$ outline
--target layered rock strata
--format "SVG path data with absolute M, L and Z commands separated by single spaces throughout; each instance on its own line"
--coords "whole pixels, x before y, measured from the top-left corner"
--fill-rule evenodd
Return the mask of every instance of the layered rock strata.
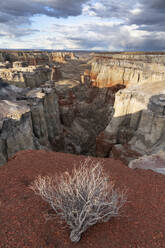
M 100 155 L 100 146 L 105 146 L 107 150 L 102 151 L 102 156 L 106 155 L 107 156 L 115 157 L 116 159 L 115 152 L 125 163 L 129 163 L 132 159 L 136 158 L 145 154 L 152 154 L 165 149 L 165 139 L 164 135 L 165 119 L 165 81 L 161 81 L 159 82 L 145 83 L 135 87 L 129 87 L 123 90 L 121 90 L 116 94 L 114 108 L 114 115 L 109 124 L 103 133 L 99 135 L 97 139 L 98 155 Z M 130 152 L 131 154 L 130 159 L 129 156 Z M 125 156 L 122 155 L 125 153 Z
M 52 55 L 52 61 L 55 62 L 64 63 L 68 63 L 66 62 L 72 60 L 76 60 L 79 58 L 72 52 L 54 52 L 50 55 Z
M 100 89 L 93 87 L 89 84 L 81 84 L 74 82 L 69 81 L 56 82 L 56 88 L 59 98 L 60 116 L 64 131 L 63 132 L 65 148 L 64 151 L 79 154 L 91 155 L 95 155 L 96 145 L 96 137 L 108 124 L 110 119 L 113 112 L 113 105 L 114 93 L 116 89 Z
M 25 87 L 33 88 L 40 87 L 44 82 L 49 81 L 51 80 L 56 81 L 61 77 L 59 67 L 57 66 L 51 66 L 53 67 L 45 66 L 27 66 L 25 62 L 14 62 L 12 68 L 0 69 L 0 77 L 3 81 L 21 88 L 27 88 Z
M 1 111 L 0 116 L 0 164 L 2 164 L 9 158 L 14 155 L 17 151 L 21 150 L 30 149 L 53 149 L 58 151 L 63 149 L 62 133 L 62 129 L 59 112 L 58 99 L 54 88 L 42 87 L 44 88 L 39 88 L 25 92 L 19 92 L 22 94 L 17 94 L 17 100 L 0 100 L 0 107 Z
M 97 55 L 93 60 L 91 74 L 93 85 L 97 85 L 99 87 L 108 87 L 114 84 L 126 85 L 126 88 L 117 92 L 115 96 L 114 110 L 114 114 L 109 124 L 104 131 L 99 134 L 96 139 L 96 156 L 111 157 L 122 160 L 125 164 L 129 164 L 133 160 L 145 155 L 152 155 L 165 150 L 165 139 L 164 135 L 165 117 L 165 65 L 165 58 L 164 54 L 110 54 L 106 55 Z
M 27 149 L 34 149 L 35 147 L 33 137 L 33 135 L 31 117 L 30 109 L 24 101 L 23 101 L 19 103 L 15 101 L 0 100 L 0 105 L 1 112 L 0 121 L 0 165 L 5 163 L 8 159 L 9 158 L 14 155 L 17 151 Z
M 14 89 L 16 95 L 12 94 L 13 97 L 9 100 L 1 100 L 1 105 L 4 107 L 7 101 L 8 102 L 5 113 L 1 117 L 1 132 L 0 140 L 4 142 L 0 146 L 0 150 L 3 151 L 0 158 L 0 162 L 1 164 L 19 150 L 28 149 L 48 149 L 78 154 L 95 155 L 96 136 L 108 125 L 111 116 L 113 112 L 113 107 L 114 91 L 111 89 L 102 89 L 94 88 L 89 85 L 83 85 L 77 82 L 68 81 L 65 86 L 63 81 L 56 83 L 54 88 L 51 82 L 46 84 L 42 87 L 30 90 L 24 89 L 20 89 L 14 86 L 5 86 L 5 92 L 3 92 L 3 98 L 5 93 L 7 98 Z M 8 142 L 10 136 L 10 149 L 8 150 Z M 15 141 L 18 146 L 13 146 Z M 10 111 L 9 106 L 13 106 Z M 22 108 L 22 112 L 17 111 Z
M 13 139 L 18 145 L 10 152 L 7 145 L 8 136 L 5 133 L 6 126 L 2 124 L 1 131 L 3 143 L 0 148 L 3 152 L 4 156 L 0 158 L 1 164 L 7 159 L 13 155 L 16 151 L 24 149 L 49 149 L 57 151 L 69 152 L 78 154 L 95 155 L 96 136 L 108 125 L 111 115 L 113 111 L 112 106 L 114 102 L 114 97 L 115 93 L 118 88 L 108 89 L 101 89 L 91 86 L 90 82 L 89 71 L 90 65 L 86 65 L 85 57 L 83 61 L 71 61 L 61 67 L 35 66 L 28 66 L 23 62 L 14 62 L 11 69 L 2 69 L 1 89 L 0 96 L 3 106 L 4 100 L 10 101 L 10 105 L 16 107 L 11 111 L 16 114 L 19 105 L 22 109 L 25 104 L 27 108 L 26 119 L 23 112 L 17 120 L 7 112 L 1 118 L 2 123 L 8 123 L 9 128 L 7 134 L 11 137 L 14 135 L 9 130 L 13 130 L 15 137 Z M 60 69 L 63 80 L 58 81 L 57 73 L 56 69 Z M 84 74 L 85 80 L 80 82 L 80 74 L 85 70 Z M 29 142 L 23 136 L 19 137 L 22 134 L 27 131 Z M 16 71 L 18 75 L 19 80 L 14 76 Z M 27 75 L 29 78 L 29 82 L 27 85 Z M 13 140 L 11 147 L 15 144 Z M 23 140 L 25 141 L 22 145 Z M 5 81 L 9 83 L 4 83 Z
M 55 53 L 53 57 L 63 57 L 66 61 L 57 66 L 56 61 L 54 64 L 38 66 L 30 66 L 23 61 L 17 60 L 11 63 L 2 62 L 3 65 L 8 64 L 0 69 L 0 97 L 3 113 L 0 117 L 1 128 L 0 135 L 0 162 L 2 164 L 17 151 L 23 149 L 48 149 L 79 154 L 108 157 L 112 157 L 116 159 L 121 159 L 127 165 L 132 159 L 136 159 L 140 156 L 153 154 L 165 149 L 165 139 L 164 135 L 165 117 L 165 74 L 164 70 L 165 56 L 161 55 L 116 54 L 95 56 L 94 59 L 87 64 L 89 58 L 86 54 L 81 61 L 77 59 L 69 53 Z M 12 149 L 15 141 L 18 144 Z M 24 134 L 25 129 L 28 135 Z
M 56 52 L 38 51 L 16 51 L 2 50 L 4 51 L 0 51 L 0 62 L 3 62 L 8 61 L 12 63 L 16 61 L 23 61 L 33 66 L 40 65 L 46 65 L 50 64 L 54 62 L 62 63 L 66 63 L 68 61 L 72 60 L 76 60 L 79 58 L 72 52 Z
M 160 81 L 165 79 L 165 55 L 148 55 L 142 54 L 144 55 L 121 54 L 117 54 L 105 55 L 107 54 L 96 55 L 92 60 L 91 78 L 95 86 L 100 87 L 109 87 L 113 85 L 119 84 L 128 85 L 135 85 L 140 84 L 144 82 L 151 82 Z
M 39 65 L 43 65 L 50 64 L 52 60 L 51 59 L 51 53 L 47 52 L 35 51 L 16 51 L 2 50 L 4 51 L 0 51 L 0 62 L 9 61 L 12 63 L 16 61 L 24 61 L 28 63 L 28 65 L 32 65 L 34 66 Z

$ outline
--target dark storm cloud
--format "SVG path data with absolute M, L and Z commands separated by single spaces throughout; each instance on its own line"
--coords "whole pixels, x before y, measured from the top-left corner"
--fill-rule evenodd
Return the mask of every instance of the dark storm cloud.
M 7 23 L 9 20 L 9 16 L 6 14 L 0 12 L 0 23 Z
M 139 1 L 140 5 L 140 11 L 139 13 L 134 15 L 130 15 L 128 24 L 132 24 L 143 25 L 143 27 L 142 28 L 149 31 L 165 31 L 165 1 L 163 0 L 149 0 L 151 1 L 145 0 L 141 0 Z
M 125 18 L 128 14 L 129 10 L 132 6 L 133 2 L 133 0 L 129 0 L 125 1 L 121 0 L 104 0 L 100 1 L 98 0 L 94 5 L 93 2 L 89 3 L 88 6 L 89 10 L 95 14 L 97 16 L 105 18 L 113 17 L 118 18 Z
M 28 28 L 24 29 L 26 28 L 22 28 L 18 29 L 15 29 L 17 30 L 13 31 L 12 35 L 16 38 L 18 38 L 24 36 L 28 36 L 34 33 L 39 32 L 37 29 L 32 29 Z
M 149 30 L 147 29 L 152 29 L 148 26 L 152 26 L 156 30 L 160 28 L 156 26 L 162 25 L 161 26 L 161 30 L 165 29 L 165 0 L 129 0 L 125 1 L 121 0 L 104 0 L 96 2 L 101 4 L 100 6 L 96 4 L 89 4 L 89 10 L 95 14 L 96 16 L 110 18 L 118 18 L 124 21 L 124 23 L 129 25 L 133 24 L 140 25 L 145 25 L 144 29 Z M 163 27 L 164 24 L 164 29 Z
M 146 38 L 144 37 L 143 41 L 138 43 L 135 47 L 134 45 L 134 50 L 138 50 L 151 51 L 160 51 L 165 50 L 165 43 L 164 39 L 162 39 L 159 37 L 153 37 L 153 35 L 149 36 L 151 37 L 146 37 Z
M 163 0 L 149 0 L 151 1 L 145 0 L 141 0 L 142 3 L 147 6 L 151 8 L 152 8 L 163 11 L 164 8 L 165 10 L 165 1 Z
M 76 16 L 81 14 L 83 4 L 87 2 L 89 0 L 33 0 L 1 0 L 0 9 L 0 31 L 6 33 L 6 36 L 10 36 L 11 32 L 11 36 L 18 37 L 28 35 L 30 34 L 29 30 L 31 30 L 31 32 L 35 32 L 37 30 L 33 30 L 28 28 L 22 32 L 20 25 L 25 24 L 31 24 L 31 17 L 38 14 L 41 14 L 53 17 L 63 17 L 65 18 L 69 16 Z
M 77 38 L 72 37 L 68 37 L 67 39 L 74 42 L 77 46 L 78 47 L 81 49 L 88 50 L 90 50 L 96 47 L 100 47 L 101 45 L 102 49 L 106 49 L 105 48 L 107 49 L 107 41 L 102 40 L 102 42 L 99 38 L 98 40 L 97 37 L 92 38 L 88 38 L 88 39 L 82 37 L 81 39 L 81 37 Z
M 54 26 L 55 36 L 53 33 L 44 39 L 49 42 L 45 44 L 53 44 L 53 48 L 58 43 L 60 47 L 61 43 L 65 49 L 70 47 L 82 49 L 93 49 L 98 48 L 114 50 L 165 50 L 165 0 L 92 0 L 1 0 L 0 9 L 0 35 L 6 36 L 8 40 L 18 38 L 35 33 L 37 30 L 31 28 L 32 16 L 39 15 L 45 15 L 58 18 L 65 18 L 71 16 L 79 16 L 83 12 L 87 17 L 87 22 L 82 22 L 86 19 L 82 17 L 80 23 L 69 24 L 69 19 L 67 25 L 58 25 Z M 88 16 L 96 18 L 98 21 L 90 23 L 91 19 Z M 53 38 L 49 39 L 52 34 Z M 42 36 L 45 37 L 45 32 Z
M 105 18 L 116 18 L 122 20 L 123 24 L 126 25 L 133 25 L 133 24 L 137 25 L 140 30 L 153 31 L 153 30 L 158 31 L 165 31 L 165 0 L 130 0 L 126 1 L 120 0 L 105 0 L 99 1 L 100 0 L 96 1 L 102 5 L 92 4 L 88 4 L 89 8 L 89 14 L 90 12 L 99 17 Z
M 14 17 L 21 16 L 29 17 L 34 15 L 37 14 L 44 14 L 49 16 L 60 17 L 76 16 L 81 14 L 82 9 L 82 5 L 88 1 L 89 0 L 46 0 L 2 0 L 0 8 L 1 13 L 6 14 L 11 17 L 14 16 Z
M 122 48 L 124 49 L 122 50 L 133 51 L 161 51 L 165 50 L 165 39 L 156 34 L 150 33 L 152 34 L 146 35 L 145 35 L 141 37 L 134 39 L 130 39 L 130 37 L 129 36 L 126 40 L 125 38 L 125 42 L 123 46 L 123 48 L 122 45 L 123 44 L 120 44 Z M 119 33 L 118 39 L 119 38 L 123 39 L 122 38 L 122 35 L 121 38 Z

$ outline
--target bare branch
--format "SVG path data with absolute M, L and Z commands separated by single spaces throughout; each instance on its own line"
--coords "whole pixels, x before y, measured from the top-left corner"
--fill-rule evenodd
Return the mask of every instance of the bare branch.
M 41 196 L 43 199 L 49 203 L 56 213 L 58 215 L 70 226 L 71 230 L 70 238 L 72 242 L 77 242 L 81 239 L 81 234 L 89 227 L 99 222 L 106 222 L 112 217 L 119 215 L 119 211 L 127 199 L 125 191 L 120 192 L 114 189 L 113 183 L 108 179 L 103 171 L 103 165 L 99 162 L 95 162 L 89 158 L 84 161 L 80 161 L 80 165 L 77 169 L 75 166 L 71 174 L 71 176 L 67 171 L 59 177 L 57 176 L 53 177 L 47 176 L 43 177 L 39 176 L 36 179 L 30 187 L 36 194 Z

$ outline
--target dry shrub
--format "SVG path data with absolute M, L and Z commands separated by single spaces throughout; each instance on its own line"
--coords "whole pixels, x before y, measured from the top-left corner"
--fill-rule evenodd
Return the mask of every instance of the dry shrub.
M 30 187 L 36 194 L 41 196 L 43 199 L 49 203 L 56 213 L 58 215 L 68 224 L 71 229 L 70 238 L 72 242 L 77 242 L 81 239 L 81 234 L 89 227 L 99 222 L 106 222 L 112 217 L 119 215 L 119 211 L 125 202 L 127 197 L 125 191 L 120 192 L 114 189 L 113 183 L 108 179 L 103 171 L 103 167 L 100 162 L 96 162 L 88 158 L 84 161 L 81 161 L 79 167 L 75 167 L 70 175 L 68 172 L 66 172 L 60 176 L 47 176 L 43 177 L 39 176 L 36 179 Z

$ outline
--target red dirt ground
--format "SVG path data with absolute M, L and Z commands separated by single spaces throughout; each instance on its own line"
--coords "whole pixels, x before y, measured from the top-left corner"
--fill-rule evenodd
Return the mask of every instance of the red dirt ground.
M 86 157 L 67 154 L 42 151 L 23 151 L 18 153 L 4 166 L 0 168 L 0 248 L 75 248 L 73 247 L 82 248 L 165 248 L 165 176 L 151 171 L 147 171 L 138 169 L 134 170 L 128 168 L 119 161 L 110 159 L 98 159 L 104 161 L 104 169 L 113 180 L 118 188 L 128 187 L 128 201 L 123 209 L 122 217 L 113 218 L 109 222 L 96 225 L 89 228 L 83 235 L 79 243 L 75 244 L 71 243 L 69 236 L 69 229 L 65 228 L 54 219 L 50 220 L 46 222 L 44 216 L 51 212 L 51 207 L 38 196 L 37 196 L 29 189 L 28 185 L 34 180 L 37 175 L 45 175 L 55 173 L 60 173 L 66 170 L 71 170 L 75 161 L 77 163 Z

